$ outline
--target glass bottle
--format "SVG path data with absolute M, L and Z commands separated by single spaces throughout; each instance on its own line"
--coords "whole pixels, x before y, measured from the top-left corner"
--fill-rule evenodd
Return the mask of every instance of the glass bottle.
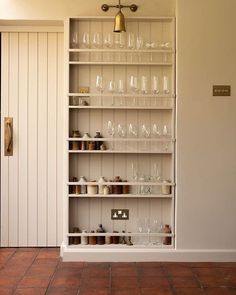
M 103 144 L 103 141 L 95 141 L 95 148 L 96 150 L 100 150 L 101 145 Z M 102 136 L 100 132 L 98 131 L 96 131 L 95 139 L 96 138 L 102 138 Z
M 167 224 L 165 224 L 163 231 L 163 233 L 168 234 L 172 233 L 171 232 L 171 229 L 169 225 Z M 163 242 L 164 245 L 171 245 L 171 237 L 164 237 Z
M 97 244 L 100 245 L 104 245 L 105 243 L 105 236 L 97 236 Z M 99 226 L 97 230 L 95 231 L 98 233 L 105 233 L 105 231 L 103 227 L 102 228 L 102 224 L 99 224 Z

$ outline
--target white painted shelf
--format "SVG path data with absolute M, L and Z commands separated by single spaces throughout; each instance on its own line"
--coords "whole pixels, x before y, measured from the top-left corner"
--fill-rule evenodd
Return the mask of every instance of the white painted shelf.
M 70 237 L 74 237 L 91 236 L 120 236 L 143 237 L 149 236 L 150 237 L 174 237 L 174 234 L 158 233 L 126 233 L 121 232 L 117 233 L 110 232 L 106 232 L 104 233 L 68 233 L 67 236 Z
M 119 150 L 84 150 L 68 150 L 69 154 L 172 154 L 172 152 L 166 151 L 149 151 L 151 150 L 145 151 L 135 151 Z
M 78 138 L 68 138 L 68 141 L 89 141 L 87 142 L 94 141 L 104 141 L 109 142 L 107 141 L 114 142 L 121 142 L 119 141 L 126 142 L 131 142 L 129 141 L 138 142 L 174 142 L 175 140 L 175 139 L 168 137 L 150 138 L 92 138 L 92 137 L 88 139 Z
M 136 244 L 129 246 L 130 245 L 116 244 L 93 245 L 85 245 L 77 244 L 79 245 L 73 244 L 68 246 L 69 249 L 79 249 L 83 250 L 88 249 L 92 250 L 94 249 L 99 251 L 101 249 L 113 250 L 112 249 L 126 250 L 141 249 L 145 250 L 150 249 L 173 249 L 173 246 L 171 245 L 164 245 L 160 243 L 159 243 L 155 245 L 148 245 Z
M 69 52 L 73 52 L 92 53 L 104 53 L 102 52 L 109 53 L 166 53 L 171 54 L 175 53 L 175 51 L 171 49 L 132 49 L 115 49 L 103 48 L 99 49 L 93 48 L 71 48 L 67 51 Z
M 127 182 L 105 182 L 101 184 L 102 183 L 94 182 L 83 182 L 82 185 L 130 185 L 134 186 L 143 185 L 149 186 L 147 185 L 154 186 L 163 186 L 161 185 L 176 186 L 174 185 L 176 184 L 171 182 L 167 184 L 162 182 L 134 182 L 131 181 Z M 71 185 L 81 185 L 81 183 L 79 182 L 69 182 L 66 184 Z
M 106 194 L 108 195 L 102 194 L 95 194 L 91 195 L 87 194 L 69 194 L 69 197 L 72 198 L 110 198 L 148 198 L 156 198 L 165 199 L 169 199 L 173 198 L 173 195 L 171 194 L 166 195 L 162 194 Z
M 175 95 L 165 94 L 134 94 L 130 93 L 120 94 L 116 93 L 112 94 L 108 93 L 80 93 L 77 92 L 73 93 L 68 93 L 68 96 L 72 96 L 87 97 L 124 97 L 128 97 L 145 98 L 150 98 L 148 97 L 160 99 L 171 98 L 175 98 Z
M 69 109 L 109 109 L 113 110 L 111 109 L 130 110 L 165 110 L 173 110 L 173 107 L 169 106 L 145 106 L 145 108 L 140 106 L 74 106 L 68 105 Z
M 125 66 L 156 66 L 171 67 L 172 65 L 172 63 L 153 62 L 116 62 L 111 62 L 101 61 L 97 62 L 93 61 L 69 61 L 69 64 L 72 65 L 108 65 Z

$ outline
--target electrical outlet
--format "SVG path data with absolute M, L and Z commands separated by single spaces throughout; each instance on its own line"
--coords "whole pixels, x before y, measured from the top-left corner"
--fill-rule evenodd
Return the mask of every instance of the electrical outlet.
M 114 220 L 129 220 L 129 209 L 112 209 L 111 212 L 111 219 Z

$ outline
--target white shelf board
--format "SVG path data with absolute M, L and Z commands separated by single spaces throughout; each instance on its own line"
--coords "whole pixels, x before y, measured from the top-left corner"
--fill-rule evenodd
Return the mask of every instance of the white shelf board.
M 115 65 L 120 66 L 124 65 L 137 66 L 164 66 L 171 67 L 172 65 L 172 63 L 168 63 L 154 62 L 118 62 L 107 62 L 103 61 L 99 62 L 91 61 L 69 61 L 69 64 L 72 65 Z
M 120 236 L 143 237 L 174 237 L 174 234 L 170 233 L 171 234 L 161 233 L 126 233 L 118 232 L 120 233 L 106 232 L 104 233 L 68 233 L 67 236 L 70 237 L 74 237 L 91 236 Z
M 172 199 L 174 195 L 170 194 L 166 195 L 162 194 L 105 194 L 95 194 L 91 195 L 87 194 L 69 194 L 69 197 L 72 198 L 110 198 L 148 198 L 155 198 L 168 199 Z
M 148 98 L 148 97 L 160 99 L 167 98 L 175 98 L 175 94 L 172 95 L 168 94 L 137 94 L 129 93 L 123 94 L 113 93 L 115 94 L 107 93 L 80 93 L 77 92 L 73 93 L 68 93 L 68 96 L 72 96 L 87 97 L 129 97 L 144 98 Z
M 134 249 L 132 248 L 139 249 L 147 249 L 145 250 L 152 249 L 173 249 L 173 246 L 171 245 L 165 245 L 161 244 L 153 245 L 145 245 L 135 244 L 131 246 L 127 245 L 118 244 L 114 244 L 94 245 L 83 245 L 77 244 L 79 245 L 72 244 L 74 245 L 68 245 L 68 248 L 73 249 L 112 249 Z
M 102 48 L 98 49 L 94 48 L 71 48 L 67 51 L 72 52 L 94 53 L 101 52 L 110 53 L 149 53 L 166 53 L 171 54 L 175 53 L 175 51 L 171 49 L 132 49 L 116 49 Z
M 139 106 L 69 106 L 69 109 L 117 109 L 132 110 L 173 110 L 173 107 L 165 106 L 161 107 L 157 106 L 147 106 L 143 107 Z
M 68 153 L 71 154 L 170 154 L 170 155 L 174 152 L 164 151 L 134 151 L 110 150 L 75 150 L 68 150 Z
M 116 138 L 92 138 L 92 137 L 88 139 L 78 138 L 68 138 L 68 141 L 86 141 L 90 142 L 91 141 L 95 141 L 118 142 L 131 142 L 129 141 L 136 142 L 174 142 L 175 140 L 176 139 L 166 137 L 152 138 Z
M 134 185 L 132 186 L 144 185 L 159 186 L 166 185 L 171 186 L 175 186 L 175 183 L 169 182 L 171 183 L 165 184 L 167 183 L 157 182 L 103 182 L 102 184 L 97 182 L 82 182 L 84 183 L 76 182 L 69 182 L 66 184 L 71 185 L 104 185 Z

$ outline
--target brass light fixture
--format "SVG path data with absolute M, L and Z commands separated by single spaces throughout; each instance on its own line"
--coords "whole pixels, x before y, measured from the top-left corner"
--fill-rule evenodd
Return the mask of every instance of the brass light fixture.
M 121 10 L 123 8 L 131 8 L 129 9 L 133 12 L 137 11 L 138 7 L 136 4 L 128 5 L 130 6 L 125 5 L 121 5 L 120 0 L 118 5 L 111 5 L 103 4 L 101 7 L 101 8 L 104 12 L 108 11 L 110 7 L 118 8 L 119 10 L 115 17 L 114 24 L 114 32 L 120 33 L 121 32 L 126 32 L 125 23 L 125 19 L 124 15 Z

